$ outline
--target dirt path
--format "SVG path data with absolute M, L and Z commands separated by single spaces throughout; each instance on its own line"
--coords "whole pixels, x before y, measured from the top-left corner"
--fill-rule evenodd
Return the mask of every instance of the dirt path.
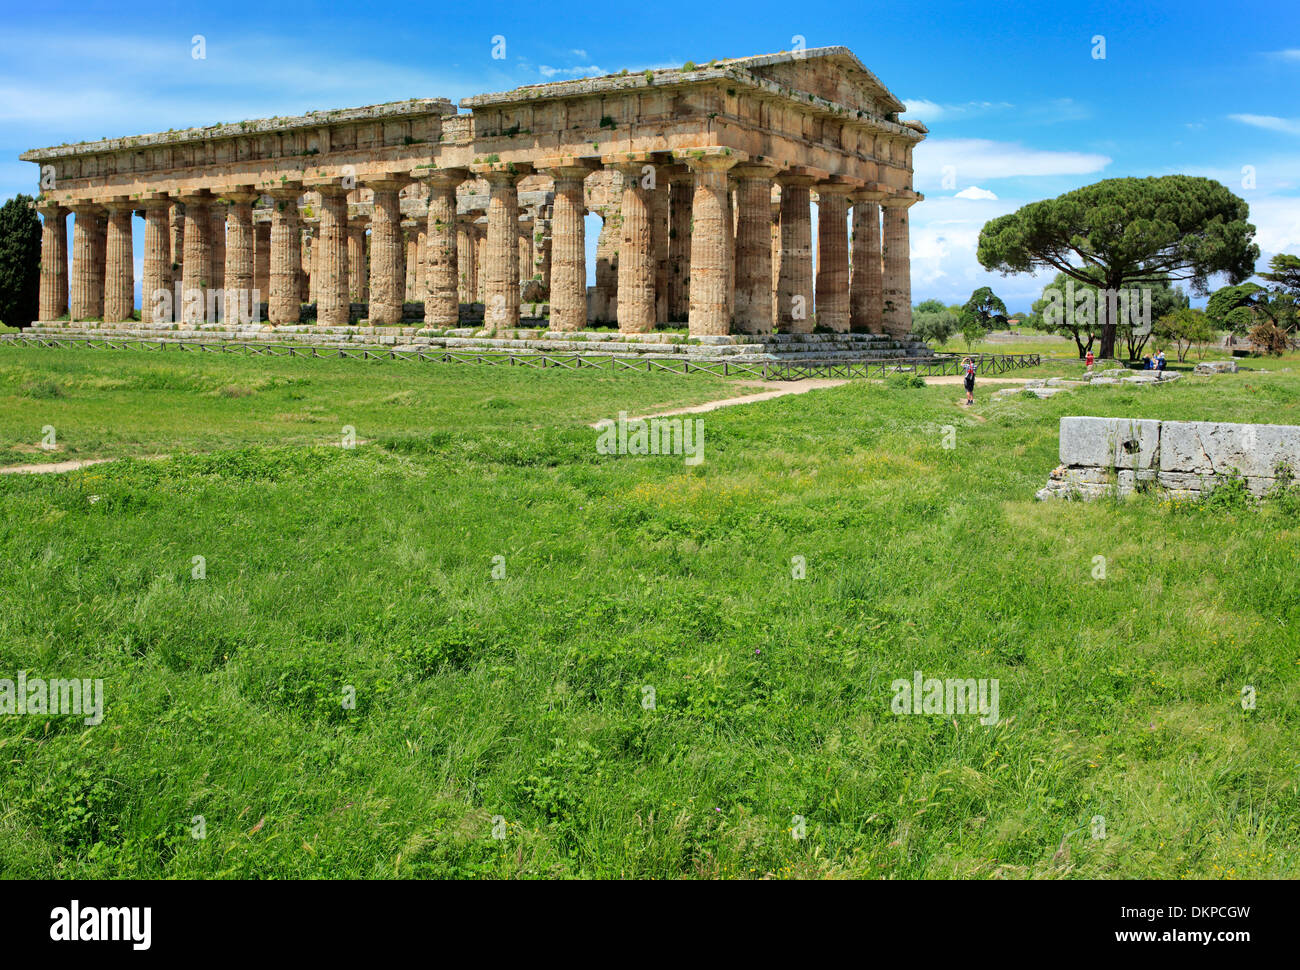
M 802 394 L 813 390 L 839 386 L 849 382 L 843 379 L 815 378 L 807 378 L 796 381 L 748 381 L 736 382 L 744 386 L 770 388 L 757 393 L 716 400 L 681 408 L 628 417 L 628 421 L 687 414 L 705 413 L 729 406 L 755 403 L 790 395 Z M 590 427 L 598 427 L 603 422 L 595 422 Z
M 95 465 L 111 462 L 116 459 L 109 458 L 73 460 L 53 463 L 19 465 L 4 467 L 0 467 L 0 474 L 39 474 L 68 472 Z

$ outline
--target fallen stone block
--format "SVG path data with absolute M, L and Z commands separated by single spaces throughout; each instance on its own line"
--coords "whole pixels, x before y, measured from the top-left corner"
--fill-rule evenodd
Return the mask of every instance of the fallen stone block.
M 1155 420 L 1089 417 L 1062 417 L 1059 428 L 1059 457 L 1062 464 L 1068 466 L 1089 466 L 1101 468 L 1145 469 L 1158 467 L 1160 444 L 1160 422 Z
M 1300 471 L 1300 427 L 1292 426 L 1218 423 L 1214 422 L 1164 422 L 1161 432 L 1160 470 L 1168 472 L 1185 472 L 1203 476 L 1238 474 L 1249 477 L 1275 478 L 1280 464 Z
M 1237 373 L 1239 369 L 1235 359 L 1211 361 L 1199 362 L 1194 369 L 1194 373 L 1198 374 L 1209 375 L 1223 373 Z

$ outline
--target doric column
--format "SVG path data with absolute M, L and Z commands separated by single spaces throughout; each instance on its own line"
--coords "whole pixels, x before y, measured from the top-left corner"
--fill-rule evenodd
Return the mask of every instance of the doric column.
M 213 197 L 204 193 L 185 195 L 181 199 L 185 206 L 183 271 L 180 319 L 189 324 L 197 324 L 206 321 L 207 295 L 212 279 L 211 218 L 210 207 Z
M 772 181 L 777 169 L 772 165 L 742 164 L 732 171 L 738 181 L 738 230 L 736 239 L 734 317 L 736 331 L 744 333 L 770 333 L 772 326 L 772 257 L 770 204 Z
M 270 221 L 262 222 L 255 222 L 254 271 L 254 286 L 258 293 L 258 300 L 264 302 L 269 300 L 270 288 L 271 242 L 271 233 L 272 225 Z
M 650 161 L 648 156 L 631 160 L 624 158 L 605 158 L 605 164 L 621 174 L 621 233 L 619 250 L 617 319 L 620 332 L 640 333 L 653 331 L 656 323 L 655 288 L 655 265 L 650 213 L 651 193 L 645 183 L 644 169 Z
M 883 271 L 883 330 L 896 339 L 910 335 L 912 324 L 910 269 L 909 206 L 917 200 L 909 195 L 883 199 L 884 266 Z
M 775 201 L 770 204 L 771 210 L 771 262 L 772 270 L 771 291 L 773 295 L 771 302 L 772 306 L 772 328 L 776 329 L 777 319 L 780 265 L 780 250 L 781 244 L 780 221 L 780 201 Z
M 370 244 L 370 280 L 369 321 L 372 326 L 398 324 L 403 319 L 403 299 L 405 287 L 403 277 L 404 265 L 399 192 L 407 180 L 381 179 L 365 183 L 373 192 Z
M 669 318 L 674 321 L 682 321 L 688 319 L 690 306 L 690 273 L 691 229 L 694 183 L 692 174 L 687 168 L 683 174 L 670 174 L 669 288 Z
M 298 200 L 303 187 L 295 182 L 269 191 L 273 202 L 271 213 L 268 312 L 269 322 L 274 325 L 299 323 L 301 311 L 301 228 L 299 224 Z
M 848 332 L 850 327 L 848 222 L 849 193 L 857 186 L 837 181 L 831 181 L 818 184 L 818 253 L 815 312 L 817 325 L 838 332 Z
M 105 322 L 123 322 L 131 319 L 134 306 L 134 288 L 132 223 L 134 204 L 125 198 L 107 203 L 109 214 L 106 237 L 106 250 L 103 318 Z
M 40 321 L 56 320 L 67 310 L 68 296 L 68 271 L 66 261 L 66 221 L 67 209 L 57 205 L 46 204 L 37 207 L 42 219 L 40 279 L 39 299 L 37 316 Z
M 167 198 L 154 198 L 143 201 L 145 226 L 142 271 L 142 301 L 141 316 L 143 322 L 153 324 L 171 323 L 179 318 L 179 308 L 172 307 L 173 315 L 168 319 L 164 313 L 171 304 L 170 296 L 160 300 L 159 295 L 170 291 L 171 239 L 169 214 L 172 204 Z
M 363 215 L 349 219 L 348 234 L 349 296 L 352 303 L 366 303 L 368 299 L 367 277 L 368 263 L 366 256 L 366 235 L 367 221 Z
M 404 287 L 403 302 L 417 302 L 420 298 L 418 290 L 419 256 L 419 239 L 412 223 L 405 219 L 402 224 L 403 231 L 404 257 Z
M 320 238 L 320 219 L 318 207 L 314 216 L 309 219 L 310 224 L 308 228 L 304 263 L 307 280 L 307 301 L 319 308 L 319 285 L 321 278 L 319 270 L 319 265 L 322 249 L 319 244 Z M 319 311 L 316 319 L 319 324 Z
M 459 323 L 459 304 L 457 270 L 458 261 L 456 227 L 457 187 L 470 176 L 465 168 L 447 168 L 435 170 L 418 170 L 418 179 L 428 187 L 429 197 L 428 211 L 424 234 L 425 260 L 425 326 L 454 327 Z
M 882 333 L 882 281 L 880 219 L 880 200 L 883 196 L 882 192 L 865 190 L 852 194 L 853 212 L 852 220 L 853 232 L 850 292 L 850 329 L 854 332 Z
M 230 203 L 227 211 L 226 236 L 226 256 L 224 276 L 224 289 L 234 295 L 234 299 L 239 306 L 252 306 L 251 293 L 254 289 L 255 267 L 253 213 L 252 205 L 260 194 L 250 188 L 225 194 Z
M 489 182 L 487 241 L 485 264 L 485 327 L 489 330 L 516 328 L 519 322 L 520 297 L 517 236 L 518 218 L 517 181 L 526 173 L 516 169 L 502 170 L 487 166 L 476 166 L 474 170 Z
M 662 176 L 662 166 L 651 194 L 650 210 L 652 245 L 654 262 L 655 318 L 657 324 L 666 324 L 670 318 L 670 234 L 671 182 Z
M 303 224 L 305 207 L 299 205 L 299 216 L 300 234 L 298 279 L 299 303 L 311 303 L 313 299 L 313 292 L 311 280 L 312 238 L 313 229 Z
M 689 330 L 693 336 L 724 335 L 731 331 L 727 311 L 732 284 L 729 273 L 727 236 L 732 232 L 728 217 L 728 171 L 739 159 L 731 155 L 699 153 L 681 159 L 689 165 L 695 177 L 692 211 Z
M 458 299 L 461 304 L 474 303 L 473 273 L 474 267 L 472 229 L 463 219 L 458 219 L 457 232 L 457 255 Z
M 544 170 L 554 179 L 554 197 L 551 230 L 550 311 L 550 329 L 558 331 L 576 331 L 585 329 L 587 322 L 584 180 L 592 169 L 590 165 L 562 163 L 547 165 Z
M 228 208 L 224 201 L 212 203 L 210 211 L 211 229 L 211 288 L 223 291 L 227 286 L 225 279 L 227 241 L 226 237 Z
M 169 227 L 171 263 L 169 281 L 169 287 L 183 279 L 184 238 L 184 204 L 174 201 L 169 210 Z M 176 320 L 180 319 L 179 308 L 176 308 Z
M 725 226 L 726 230 L 724 236 L 727 246 L 727 257 L 728 277 L 730 284 L 728 291 L 727 316 L 728 321 L 734 321 L 736 266 L 737 206 L 735 202 L 734 181 L 730 177 L 729 172 L 728 187 L 724 197 L 726 204 Z
M 72 205 L 74 216 L 73 239 L 73 255 L 71 285 L 70 316 L 73 321 L 82 321 L 100 317 L 102 313 L 102 294 L 95 265 L 95 237 L 100 211 L 99 207 L 88 204 Z
M 781 254 L 777 318 L 779 331 L 804 334 L 813 330 L 812 308 L 813 292 L 809 186 L 815 181 L 812 177 L 796 173 L 786 172 L 777 177 L 781 187 Z
M 621 215 L 618 206 L 606 205 L 600 211 L 602 222 L 596 245 L 595 290 L 593 321 L 599 323 L 613 323 L 617 321 L 618 273 L 619 251 L 621 231 Z
M 322 326 L 340 327 L 348 325 L 350 312 L 347 236 L 348 211 L 347 206 L 347 189 L 333 183 L 316 187 L 321 196 L 320 218 L 318 236 L 313 247 L 318 247 L 318 253 L 313 262 L 313 276 L 320 276 L 316 283 L 317 323 Z
M 487 248 L 486 209 L 480 225 L 476 220 L 475 229 L 475 282 L 476 292 L 475 302 L 479 304 L 486 304 L 486 270 Z

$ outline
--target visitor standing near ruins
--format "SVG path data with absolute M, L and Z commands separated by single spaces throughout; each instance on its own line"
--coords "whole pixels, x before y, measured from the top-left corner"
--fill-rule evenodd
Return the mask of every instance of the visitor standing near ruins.
M 1087 352 L 1085 362 L 1087 373 L 1091 374 L 1093 371 L 1095 361 L 1094 354 L 1090 348 Z
M 973 392 L 975 381 L 975 366 L 970 356 L 963 359 L 964 375 L 964 384 L 967 396 L 965 403 L 967 407 L 973 404 Z
M 1166 359 L 1164 350 L 1160 349 L 1156 355 L 1155 366 L 1158 376 L 1162 378 L 1166 365 Z

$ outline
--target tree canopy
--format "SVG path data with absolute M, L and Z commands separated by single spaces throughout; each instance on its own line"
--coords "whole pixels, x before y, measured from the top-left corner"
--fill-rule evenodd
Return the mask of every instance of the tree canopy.
M 1215 180 L 1188 176 L 1109 179 L 1025 207 L 989 221 L 980 233 L 977 255 L 982 266 L 1007 274 L 1052 269 L 1074 280 L 1112 290 L 1139 285 L 1187 281 L 1196 295 L 1208 293 L 1207 278 L 1221 272 L 1236 284 L 1251 276 L 1260 254 L 1246 203 Z M 1113 357 L 1117 322 L 1107 312 L 1101 327 L 1101 357 Z
M 38 313 L 41 231 L 40 221 L 32 205 L 34 200 L 29 196 L 20 194 L 0 205 L 0 322 L 14 327 L 25 327 L 35 319 Z

